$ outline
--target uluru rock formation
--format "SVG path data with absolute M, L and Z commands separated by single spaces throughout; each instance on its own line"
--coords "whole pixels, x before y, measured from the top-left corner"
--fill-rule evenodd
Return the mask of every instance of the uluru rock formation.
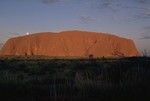
M 109 34 L 101 33 L 90 32 L 78 31 L 63 31 L 65 32 L 55 33 L 49 32 L 37 33 L 18 37 L 9 39 L 5 44 L 0 52 L 1 55 L 17 55 L 30 56 L 34 55 L 53 56 L 74 56 L 85 57 L 89 56 L 98 57 L 126 57 L 139 56 L 139 54 L 137 50 L 133 41 L 129 39 L 127 39 L 113 35 Z

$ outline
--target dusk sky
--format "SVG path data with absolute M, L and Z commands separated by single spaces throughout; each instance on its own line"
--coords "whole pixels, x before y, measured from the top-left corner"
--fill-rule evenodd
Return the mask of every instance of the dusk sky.
M 31 33 L 42 32 L 57 32 L 69 30 L 77 30 L 97 32 L 102 32 L 111 33 L 123 37 L 131 39 L 134 41 L 140 53 L 145 49 L 150 53 L 150 0 L 0 0 L 0 43 L 5 43 L 9 38 L 23 35 L 27 32 Z

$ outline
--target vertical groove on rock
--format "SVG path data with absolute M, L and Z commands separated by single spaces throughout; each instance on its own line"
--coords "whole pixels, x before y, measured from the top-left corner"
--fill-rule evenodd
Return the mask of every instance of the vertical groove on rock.
M 89 53 L 90 49 L 92 49 L 92 47 L 94 47 L 97 42 L 97 39 L 95 39 L 92 45 L 88 47 L 86 51 L 87 51 L 87 55 L 89 56 L 92 55 L 93 57 L 93 54 Z
M 66 42 L 64 38 L 62 38 L 62 41 L 64 42 L 62 42 L 65 53 L 66 56 L 69 56 L 69 50 L 67 46 Z

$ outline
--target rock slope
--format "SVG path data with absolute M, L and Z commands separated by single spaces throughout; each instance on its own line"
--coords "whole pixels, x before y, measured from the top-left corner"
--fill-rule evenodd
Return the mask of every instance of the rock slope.
M 109 34 L 101 33 L 90 32 L 78 31 L 66 31 L 58 33 L 46 32 L 32 34 L 9 39 L 5 44 L 0 52 L 1 55 L 17 55 L 30 56 L 34 55 L 53 56 L 69 56 L 85 57 L 89 57 L 87 56 L 96 57 L 126 57 L 139 56 L 139 54 L 137 50 L 133 41 L 129 39 L 127 39 L 113 35 Z

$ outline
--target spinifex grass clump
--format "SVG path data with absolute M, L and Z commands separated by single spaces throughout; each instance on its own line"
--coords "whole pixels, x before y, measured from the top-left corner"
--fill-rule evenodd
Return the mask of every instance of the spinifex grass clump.
M 18 101 L 107 101 L 111 100 L 120 101 L 144 101 L 148 99 L 150 100 L 150 95 L 149 97 L 150 91 L 150 60 L 143 58 L 128 58 L 124 59 L 83 59 L 37 59 L 39 60 L 33 59 L 1 59 L 0 62 L 0 101 L 7 101 L 11 100 Z

